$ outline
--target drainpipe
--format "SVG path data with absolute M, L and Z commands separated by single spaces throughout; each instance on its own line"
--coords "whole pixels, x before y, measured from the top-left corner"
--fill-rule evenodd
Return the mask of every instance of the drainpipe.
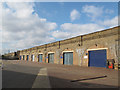
M 81 36 L 81 46 L 84 44 L 82 43 L 83 41 L 83 36 Z
M 47 51 L 47 43 L 45 46 L 45 51 L 44 49 L 45 53 L 45 64 L 46 62 L 46 58 L 47 54 L 46 49 Z

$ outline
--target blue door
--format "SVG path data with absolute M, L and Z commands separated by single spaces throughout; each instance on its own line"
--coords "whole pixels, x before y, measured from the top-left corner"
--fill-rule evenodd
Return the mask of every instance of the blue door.
M 64 53 L 63 54 L 63 64 L 70 65 L 74 64 L 73 63 L 73 52 L 66 52 Z
M 106 54 L 106 50 L 96 50 L 94 51 L 89 51 L 89 66 L 98 67 L 106 67 L 106 58 L 107 60 Z
M 54 53 L 50 53 L 49 55 L 48 53 L 48 63 L 54 63 Z
M 38 56 L 38 62 L 42 62 L 42 56 L 44 55 L 40 54 Z
M 21 57 L 20 55 L 20 59 L 21 61 Z

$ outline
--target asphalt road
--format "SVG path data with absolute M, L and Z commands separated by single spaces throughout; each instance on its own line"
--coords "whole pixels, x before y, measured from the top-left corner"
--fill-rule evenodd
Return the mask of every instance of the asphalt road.
M 27 61 L 3 61 L 4 65 L 4 67 L 2 71 L 2 88 L 118 88 L 118 71 L 116 70 L 103 68 L 87 67 L 73 66 L 54 64 L 50 64 L 42 63 Z
M 35 79 L 40 68 L 36 67 L 25 66 L 13 64 L 5 64 L 2 71 L 2 88 L 32 88 L 32 85 Z

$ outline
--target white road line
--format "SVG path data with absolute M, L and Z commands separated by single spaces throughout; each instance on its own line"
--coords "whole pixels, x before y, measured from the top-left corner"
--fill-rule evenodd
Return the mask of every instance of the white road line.
M 32 88 L 51 88 L 49 78 L 47 74 L 47 68 L 44 68 L 40 69 L 40 70 L 33 84 Z

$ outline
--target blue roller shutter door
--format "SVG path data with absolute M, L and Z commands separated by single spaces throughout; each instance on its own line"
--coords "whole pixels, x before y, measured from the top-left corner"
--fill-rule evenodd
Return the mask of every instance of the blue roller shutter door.
M 48 63 L 54 63 L 54 53 L 50 53 L 49 55 L 48 53 Z
M 67 52 L 63 53 L 63 64 L 69 65 L 73 65 L 73 52 Z
M 41 62 L 42 62 L 42 56 L 44 55 L 40 54 L 38 56 L 38 61 Z
M 89 51 L 89 66 L 96 67 L 106 67 L 106 58 L 107 60 L 106 54 L 106 50 L 96 50 L 94 51 Z

